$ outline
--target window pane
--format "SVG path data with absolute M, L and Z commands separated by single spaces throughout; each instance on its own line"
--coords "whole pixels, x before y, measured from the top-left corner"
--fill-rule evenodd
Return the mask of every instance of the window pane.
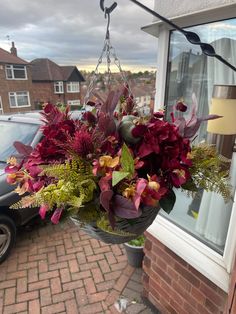
M 12 107 L 16 107 L 16 102 L 14 93 L 12 96 L 10 93 L 10 106 Z
M 26 78 L 26 74 L 24 69 L 14 69 L 14 78 L 22 78 L 22 79 Z
M 13 78 L 12 74 L 12 70 L 11 69 L 7 67 L 6 70 L 6 75 L 8 79 L 9 79 Z
M 28 94 L 26 93 L 17 93 L 17 105 L 20 107 L 24 106 L 28 106 L 29 105 L 28 98 Z
M 190 44 L 183 35 L 176 31 L 172 31 L 170 38 L 166 98 L 167 114 L 167 118 L 170 119 L 170 114 L 174 109 L 175 105 L 178 100 L 183 99 L 188 105 L 188 110 L 184 114 L 186 118 L 190 117 L 193 104 L 192 95 L 195 94 L 198 103 L 197 110 L 199 116 L 206 116 L 209 112 L 209 105 L 212 94 L 214 84 L 225 85 L 236 85 L 236 73 L 232 70 L 216 59 L 203 55 L 199 46 Z M 232 203 L 225 204 L 223 198 L 217 194 L 205 192 L 201 190 L 196 197 L 192 198 L 180 191 L 176 191 L 177 197 L 177 201 L 173 210 L 169 215 L 163 213 L 166 217 L 220 253 L 223 254 L 232 207 Z M 187 30 L 196 32 L 203 42 L 209 43 L 215 48 L 216 52 L 235 66 L 236 64 L 236 18 L 233 19 L 201 25 L 189 28 Z M 205 141 L 207 136 L 206 127 L 206 123 L 201 126 L 195 142 Z M 235 160 L 231 165 L 231 178 L 236 178 L 236 171 Z M 236 183 L 232 181 L 232 184 L 235 188 Z M 181 116 L 184 113 L 177 113 Z

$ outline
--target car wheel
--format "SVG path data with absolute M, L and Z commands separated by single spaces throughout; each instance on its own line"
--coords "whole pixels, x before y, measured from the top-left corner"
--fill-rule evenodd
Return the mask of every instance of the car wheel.
M 13 220 L 7 216 L 3 215 L 0 215 L 0 264 L 6 259 L 9 254 L 11 249 L 13 246 L 15 242 L 16 236 L 16 227 Z

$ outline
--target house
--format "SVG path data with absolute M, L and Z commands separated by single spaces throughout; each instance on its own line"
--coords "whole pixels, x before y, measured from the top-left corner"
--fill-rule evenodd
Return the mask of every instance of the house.
M 32 100 L 36 107 L 36 108 L 40 108 L 40 105 L 46 102 L 69 104 L 71 106 L 79 106 L 81 102 L 81 92 L 80 84 L 85 80 L 79 71 L 76 66 L 60 66 L 54 62 L 48 59 L 35 59 L 30 63 L 32 72 L 32 81 L 33 87 Z
M 190 198 L 182 192 L 178 192 L 177 201 L 173 210 L 169 215 L 161 211 L 146 233 L 145 257 L 143 266 L 144 272 L 143 280 L 144 294 L 162 313 L 197 314 L 236 313 L 236 264 L 235 260 L 236 242 L 236 208 L 235 199 L 230 203 L 226 204 L 215 194 L 208 203 L 204 197 L 206 193 L 202 191 L 198 200 Z M 144 31 L 158 38 L 158 53 L 155 109 L 166 107 L 166 113 L 168 118 L 174 104 L 179 98 L 183 98 L 191 106 L 193 92 L 198 100 L 198 115 L 208 114 L 214 85 L 236 85 L 236 73 L 217 59 L 208 57 L 202 53 L 201 48 L 188 42 L 184 35 L 159 20 L 155 19 L 151 24 L 143 27 Z M 203 42 L 209 43 L 215 48 L 216 52 L 236 67 L 236 0 L 191 1 L 155 0 L 155 6 L 154 10 L 163 16 L 170 19 L 176 24 L 198 34 Z M 231 170 L 232 185 L 235 189 L 236 167 L 236 150 L 231 150 L 232 159 Z M 200 142 L 207 138 L 206 126 L 202 126 L 198 138 Z M 220 137 L 223 142 L 227 137 Z
M 22 59 L 17 56 L 17 50 L 14 45 L 13 41 L 10 53 L 4 49 L 0 48 L 0 114 L 14 112 L 29 110 L 31 107 L 32 83 L 31 77 L 30 66 L 28 62 Z

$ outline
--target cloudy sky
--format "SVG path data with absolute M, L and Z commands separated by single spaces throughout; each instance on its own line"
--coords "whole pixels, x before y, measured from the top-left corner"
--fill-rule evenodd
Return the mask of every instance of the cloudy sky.
M 104 15 L 99 6 L 100 0 L 39 0 L 8 0 L 1 1 L 0 20 L 0 47 L 9 50 L 11 41 L 14 41 L 17 48 L 19 56 L 29 61 L 35 58 L 49 58 L 62 65 L 70 64 L 77 65 L 79 69 L 86 69 L 93 70 L 95 66 L 102 49 L 105 33 L 107 20 L 105 20 Z M 112 43 L 116 50 L 117 55 L 121 61 L 122 68 L 126 69 L 130 69 L 134 71 L 155 69 L 157 49 L 157 39 L 147 34 L 140 30 L 141 26 L 148 24 L 152 22 L 152 16 L 128 0 L 117 0 L 118 6 L 111 14 L 111 25 L 110 30 Z M 151 8 L 154 8 L 154 0 L 142 0 L 141 2 Z M 105 0 L 104 3 L 108 8 L 114 1 L 112 0 Z

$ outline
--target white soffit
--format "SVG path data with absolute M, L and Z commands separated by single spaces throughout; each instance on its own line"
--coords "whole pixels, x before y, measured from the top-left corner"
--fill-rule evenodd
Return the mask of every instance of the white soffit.
M 217 21 L 236 17 L 236 5 L 234 2 L 233 4 L 225 5 L 215 8 L 207 9 L 197 12 L 193 12 L 192 14 L 188 14 L 171 18 L 169 19 L 172 21 L 177 25 L 180 27 L 185 27 Z M 154 22 L 145 26 L 141 27 L 141 30 L 155 37 L 159 37 L 159 33 L 161 28 L 164 27 L 171 30 L 171 27 L 159 20 L 158 20 Z

